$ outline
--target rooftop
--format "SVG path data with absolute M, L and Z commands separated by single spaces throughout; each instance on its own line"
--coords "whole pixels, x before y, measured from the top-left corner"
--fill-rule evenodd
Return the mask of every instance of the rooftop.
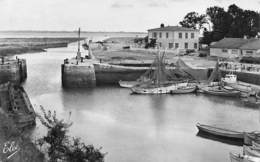
M 150 29 L 147 31 L 198 31 L 198 30 L 190 28 L 187 28 L 179 26 L 167 26 L 163 27 Z
M 221 40 L 210 46 L 212 48 L 221 48 L 238 49 L 260 49 L 260 41 L 259 39 L 251 38 L 253 39 L 236 38 L 225 38 Z

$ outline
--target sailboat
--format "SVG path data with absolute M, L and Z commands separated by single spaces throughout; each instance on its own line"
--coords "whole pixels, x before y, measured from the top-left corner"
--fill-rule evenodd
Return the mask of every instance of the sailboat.
M 165 53 L 161 54 L 161 52 L 158 52 L 158 54 L 155 59 L 153 65 L 152 63 L 151 69 L 147 71 L 144 75 L 144 76 L 148 76 L 145 78 L 149 78 L 147 81 L 140 83 L 131 88 L 132 92 L 138 94 L 165 94 L 170 93 L 178 88 L 178 86 L 187 86 L 188 82 L 178 81 L 173 81 L 171 78 L 173 77 L 166 71 L 165 64 Z
M 219 65 L 218 60 L 216 64 L 216 65 L 213 71 L 208 80 L 208 83 L 206 85 L 202 86 L 200 86 L 200 90 L 202 93 L 219 96 L 233 97 L 237 97 L 240 96 L 240 91 L 234 89 L 234 88 L 227 86 L 224 85 L 224 82 L 222 82 L 220 70 L 219 72 Z

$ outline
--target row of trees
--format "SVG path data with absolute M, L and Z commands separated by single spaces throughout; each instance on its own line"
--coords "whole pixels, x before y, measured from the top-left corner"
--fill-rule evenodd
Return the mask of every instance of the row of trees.
M 225 37 L 241 38 L 245 36 L 250 37 L 256 37 L 260 31 L 260 13 L 254 11 L 248 10 L 244 10 L 240 8 L 234 4 L 229 6 L 227 11 L 223 10 L 225 9 L 217 6 L 207 8 L 206 13 L 204 14 L 200 14 L 193 12 L 188 13 L 180 23 L 181 26 L 195 29 L 204 30 L 203 34 L 203 38 L 200 43 L 209 44 L 214 41 L 217 41 Z

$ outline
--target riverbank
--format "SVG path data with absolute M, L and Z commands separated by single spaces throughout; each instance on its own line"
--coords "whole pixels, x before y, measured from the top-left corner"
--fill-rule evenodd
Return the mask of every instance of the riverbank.
M 27 53 L 44 52 L 46 51 L 44 50 L 48 48 L 67 47 L 68 44 L 73 42 L 78 41 L 78 38 L 74 37 L 76 38 L 0 38 L 0 56 L 9 56 L 17 54 Z M 82 41 L 85 38 L 81 38 Z
M 26 93 L 22 87 L 8 83 L 4 84 L 1 84 L 0 89 L 0 118 L 1 122 L 0 127 L 0 150 L 7 149 L 6 147 L 11 148 L 12 146 L 12 151 L 2 152 L 0 154 L 0 161 L 6 161 L 8 156 L 17 150 L 17 155 L 13 156 L 10 160 L 14 162 L 41 161 L 43 161 L 44 156 L 37 148 L 34 144 L 30 139 L 30 127 L 35 125 L 35 114 L 34 110 Z

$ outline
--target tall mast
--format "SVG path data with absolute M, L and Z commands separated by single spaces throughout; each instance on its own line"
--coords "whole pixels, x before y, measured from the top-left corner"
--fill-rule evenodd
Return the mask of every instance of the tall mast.
M 81 58 L 80 45 L 80 29 L 79 27 L 78 34 L 78 48 L 77 55 L 77 59 L 80 59 Z
M 157 80 L 158 80 L 158 88 L 160 86 L 160 77 L 162 77 L 160 76 L 160 69 L 161 67 L 160 67 L 160 61 L 161 61 L 160 51 L 159 52 L 158 54 L 159 56 L 158 56 L 158 67 L 157 68 L 158 68 L 158 75 L 157 75 Z M 160 50 L 160 49 L 159 49 Z

